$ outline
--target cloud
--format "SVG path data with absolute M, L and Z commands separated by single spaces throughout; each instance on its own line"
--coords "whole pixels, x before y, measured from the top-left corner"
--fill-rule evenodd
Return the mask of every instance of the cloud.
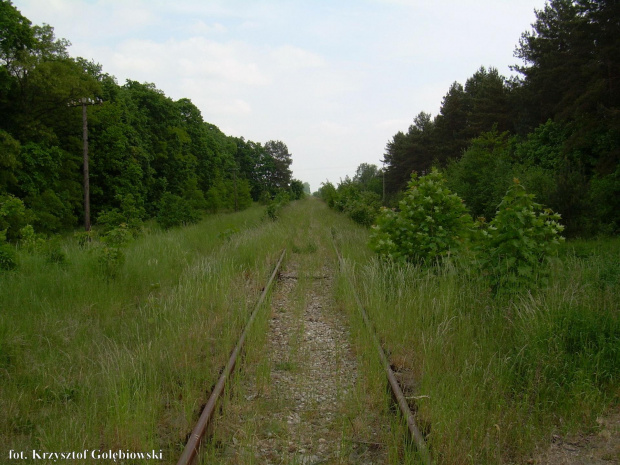
M 315 68 L 324 67 L 326 63 L 324 58 L 318 54 L 305 50 L 301 48 L 289 45 L 285 45 L 276 48 L 270 53 L 271 57 L 277 66 L 282 69 L 293 70 L 297 70 L 305 68 Z
M 222 34 L 228 31 L 227 27 L 219 23 L 207 24 L 202 20 L 198 20 L 186 28 L 186 30 L 190 35 L 194 36 L 199 35 L 203 35 Z
M 130 78 L 136 80 L 144 80 L 158 84 L 163 81 L 168 82 L 178 79 L 192 79 L 214 84 L 223 83 L 228 87 L 240 84 L 247 86 L 262 86 L 270 83 L 270 77 L 261 70 L 250 47 L 242 42 L 229 42 L 225 43 L 214 41 L 201 37 L 196 37 L 184 40 L 171 39 L 164 42 L 157 42 L 150 40 L 130 39 L 122 42 L 113 50 L 106 48 L 91 51 L 104 58 L 110 72 L 120 78 Z

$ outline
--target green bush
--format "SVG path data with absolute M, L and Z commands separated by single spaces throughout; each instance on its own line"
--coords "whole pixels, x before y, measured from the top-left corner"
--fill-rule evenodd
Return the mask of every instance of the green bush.
M 22 200 L 9 194 L 0 196 L 0 231 L 5 231 L 5 237 L 4 239 L 10 242 L 17 241 L 19 238 L 20 230 L 28 224 L 32 213 L 27 210 Z
M 370 247 L 380 254 L 397 261 L 406 261 L 416 263 L 429 263 L 438 258 L 457 252 L 462 249 L 473 228 L 473 222 L 461 199 L 447 188 L 445 178 L 434 168 L 431 173 L 420 178 L 414 173 L 408 185 L 408 190 L 399 205 L 400 211 L 382 208 L 372 232 L 370 240 Z
M 191 207 L 186 200 L 176 195 L 167 192 L 162 197 L 159 207 L 159 212 L 157 216 L 157 221 L 163 229 L 168 229 L 177 226 L 192 224 L 197 223 L 200 219 L 199 212 Z
M 35 233 L 35 231 L 32 225 L 26 225 L 19 231 L 20 238 L 19 245 L 25 250 L 29 252 L 38 252 L 42 250 L 45 245 L 45 241 L 44 237 L 40 234 Z
M 528 194 L 518 180 L 514 179 L 513 185 L 509 188 L 499 207 L 498 213 L 488 226 L 481 228 L 481 240 L 478 245 L 480 267 L 490 278 L 492 287 L 495 291 L 506 290 L 516 290 L 546 282 L 547 262 L 563 238 L 560 234 L 564 228 L 559 222 L 560 216 L 534 202 L 532 194 Z
M 102 211 L 97 218 L 97 223 L 102 229 L 103 235 L 117 228 L 121 225 L 130 232 L 133 237 L 137 237 L 142 233 L 143 223 L 142 219 L 146 216 L 144 208 L 138 206 L 132 193 L 125 195 L 116 197 L 120 204 L 120 209 L 116 208 Z
M 16 253 L 14 249 L 11 245 L 6 242 L 6 231 L 0 231 L 0 271 L 9 271 L 17 268 Z
M 125 261 L 125 256 L 123 251 L 118 247 L 105 245 L 96 249 L 97 263 L 100 271 L 108 281 L 117 277 Z

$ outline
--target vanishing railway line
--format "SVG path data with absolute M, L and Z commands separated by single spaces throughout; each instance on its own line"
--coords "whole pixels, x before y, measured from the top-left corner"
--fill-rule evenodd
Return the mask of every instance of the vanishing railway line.
M 230 379 L 248 334 L 257 315 L 260 311 L 267 295 L 271 288 L 277 276 L 283 277 L 281 269 L 286 253 L 284 248 L 264 288 L 230 357 L 203 410 L 200 417 L 188 438 L 185 448 L 176 465 L 187 465 L 198 462 L 202 444 L 208 432 L 212 433 L 216 407 L 219 398 L 225 391 L 226 384 Z M 414 415 L 394 373 L 364 308 L 355 290 L 353 283 L 347 273 L 346 264 L 336 245 L 334 238 L 332 238 L 332 245 L 338 259 L 340 271 L 343 275 L 354 296 L 360 315 L 364 321 L 365 329 L 369 334 L 375 346 L 376 352 L 383 368 L 387 382 L 392 392 L 394 400 L 407 424 L 411 439 L 416 448 L 420 462 L 426 465 L 431 463 L 430 455 L 423 435 L 416 424 Z M 309 456 L 293 463 L 327 463 L 327 461 L 319 460 L 317 456 Z M 298 274 L 285 276 L 297 280 Z M 325 397 L 321 396 L 317 402 L 325 402 Z M 325 438 L 318 440 L 325 442 Z

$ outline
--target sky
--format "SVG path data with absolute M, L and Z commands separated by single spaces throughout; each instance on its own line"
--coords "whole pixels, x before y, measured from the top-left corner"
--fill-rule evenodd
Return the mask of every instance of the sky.
M 513 54 L 522 33 L 531 29 L 536 9 L 543 9 L 545 0 L 105 0 L 13 0 L 13 4 L 34 24 L 50 24 L 58 37 L 70 40 L 69 54 L 102 64 L 103 70 L 124 84 L 127 79 L 152 83 L 172 99 L 188 98 L 201 110 L 204 120 L 219 127 L 225 134 L 263 143 L 279 139 L 286 144 L 292 156 L 293 177 L 309 183 L 313 192 L 326 180 L 337 183 L 347 175 L 352 177 L 360 163 L 381 164 L 386 145 L 398 131 L 406 132 L 416 115 L 423 111 L 436 115 L 452 82 L 465 83 L 481 66 L 497 68 L 506 78 L 514 74 L 509 67 L 521 63 Z

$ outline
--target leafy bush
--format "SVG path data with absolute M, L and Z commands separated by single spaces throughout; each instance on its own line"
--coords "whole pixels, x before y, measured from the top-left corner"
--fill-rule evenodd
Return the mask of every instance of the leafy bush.
M 335 204 L 337 200 L 338 196 L 336 189 L 331 182 L 327 181 L 327 182 L 321 184 L 321 186 L 318 191 L 319 196 L 325 201 L 330 208 L 335 208 Z
M 7 195 L 0 196 L 0 231 L 4 231 L 5 235 L 3 240 L 7 240 L 11 242 L 19 239 L 20 230 L 29 223 L 30 213 L 26 208 L 22 200 L 9 194 Z
M 80 231 L 74 232 L 73 236 L 77 242 L 79 246 L 83 248 L 88 246 L 88 244 L 92 243 L 93 239 L 96 237 L 96 233 L 92 230 L 90 231 Z
M 73 208 L 70 201 L 49 188 L 41 193 L 32 194 L 26 197 L 25 201 L 32 211 L 33 215 L 33 224 L 36 230 L 48 234 L 54 234 L 71 229 L 77 222 L 77 218 L 73 212 Z
M 97 263 L 101 272 L 106 279 L 109 280 L 117 277 L 125 260 L 125 256 L 123 251 L 118 247 L 105 245 L 97 249 Z
M 527 193 L 518 180 L 514 178 L 514 183 L 508 190 L 499 207 L 498 212 L 487 228 L 481 227 L 481 241 L 477 247 L 480 253 L 479 263 L 483 271 L 489 275 L 492 287 L 495 291 L 504 290 L 514 290 L 544 282 L 546 277 L 546 263 L 563 238 L 559 235 L 564 228 L 559 222 L 561 216 L 548 209 L 543 210 L 541 205 L 533 201 L 534 196 Z
M 19 233 L 20 237 L 20 246 L 24 249 L 29 252 L 37 252 L 42 250 L 45 244 L 45 240 L 41 235 L 36 233 L 32 225 L 27 225 L 20 229 Z
M 177 226 L 186 225 L 196 223 L 200 220 L 199 212 L 191 207 L 186 200 L 174 194 L 167 192 L 162 197 L 159 207 L 159 212 L 157 216 L 157 221 L 163 229 L 168 229 Z
M 291 198 L 294 200 L 298 200 L 303 198 L 305 194 L 304 193 L 304 189 L 303 182 L 295 179 L 291 181 L 290 186 L 290 190 Z
M 138 206 L 132 193 L 124 196 L 117 195 L 117 199 L 120 203 L 120 209 L 116 208 L 103 211 L 97 216 L 97 225 L 101 226 L 103 234 L 106 234 L 122 225 L 126 229 L 135 237 L 139 236 L 142 232 L 143 222 L 142 220 L 146 214 L 144 208 Z
M 350 201 L 345 205 L 344 210 L 353 221 L 364 226 L 369 227 L 374 223 L 378 214 L 381 204 L 379 195 L 371 191 L 360 191 L 356 199 Z
M 414 173 L 408 185 L 408 189 L 400 204 L 400 212 L 383 207 L 371 234 L 370 246 L 377 252 L 397 261 L 407 261 L 417 263 L 426 263 L 460 250 L 473 229 L 473 222 L 460 198 L 448 189 L 444 177 L 434 168 L 431 173 L 420 178 Z
M 17 267 L 16 254 L 15 250 L 11 245 L 6 242 L 6 231 L 0 231 L 0 271 L 9 271 L 14 269 Z
M 280 209 L 290 202 L 290 197 L 287 191 L 279 191 L 274 198 L 267 206 L 265 214 L 265 217 L 270 220 L 275 221 L 279 218 Z

